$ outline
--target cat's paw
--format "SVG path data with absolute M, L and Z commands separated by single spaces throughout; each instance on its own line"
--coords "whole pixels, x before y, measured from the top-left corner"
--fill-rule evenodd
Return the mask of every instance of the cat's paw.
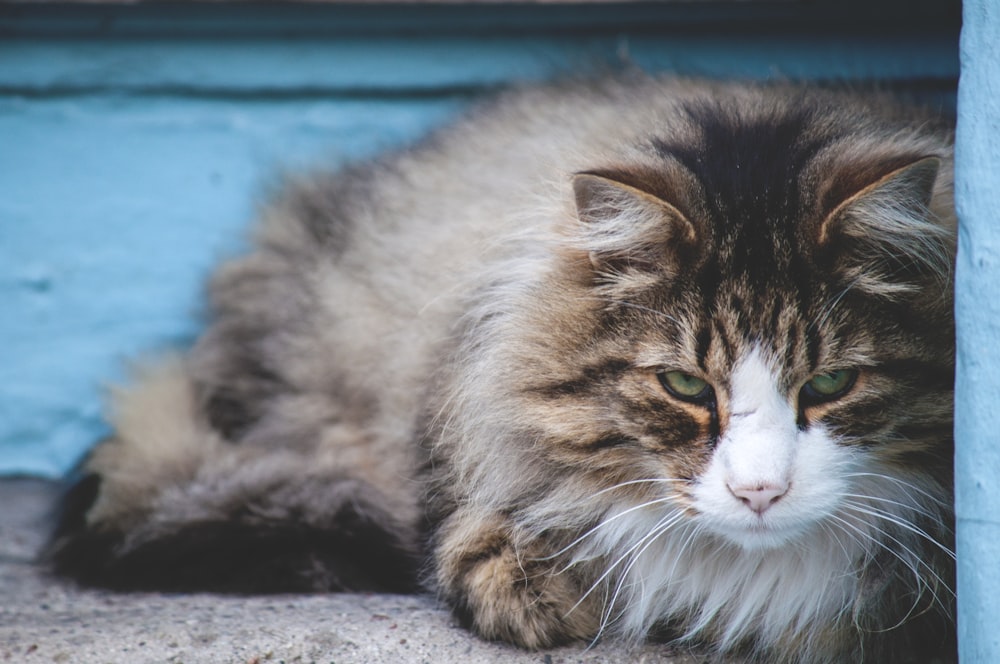
M 528 649 L 537 649 L 590 638 L 596 634 L 599 620 L 591 597 L 583 598 L 579 581 L 572 572 L 562 569 L 542 542 L 514 544 L 502 523 L 492 522 L 471 537 L 460 537 L 454 530 L 442 540 L 437 552 L 438 580 L 458 620 L 484 638 L 512 643 Z

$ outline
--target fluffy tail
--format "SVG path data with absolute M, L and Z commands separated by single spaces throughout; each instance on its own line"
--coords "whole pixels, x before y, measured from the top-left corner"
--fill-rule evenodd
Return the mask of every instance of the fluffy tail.
M 83 465 L 78 481 L 64 496 L 62 516 L 46 553 L 55 570 L 85 584 L 132 590 L 201 590 L 238 593 L 361 590 L 407 592 L 416 588 L 419 536 L 410 520 L 399 517 L 400 508 L 383 492 L 337 462 L 336 455 L 240 444 L 225 440 L 200 417 L 192 383 L 179 359 L 144 374 L 137 386 L 114 396 L 115 436 L 98 445 Z

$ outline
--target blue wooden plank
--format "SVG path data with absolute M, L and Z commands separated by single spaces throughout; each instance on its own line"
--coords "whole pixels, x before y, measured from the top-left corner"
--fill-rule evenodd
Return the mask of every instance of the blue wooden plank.
M 955 79 L 959 73 L 955 35 L 947 34 L 858 35 L 817 37 L 785 33 L 764 40 L 749 35 L 703 36 L 604 35 L 592 37 L 483 37 L 402 38 L 359 36 L 328 40 L 242 39 L 226 40 L 127 40 L 108 43 L 100 40 L 7 40 L 0 42 L 0 91 L 9 94 L 62 94 L 116 92 L 155 94 L 212 94 L 224 91 L 272 93 L 287 91 L 312 94 L 335 94 L 399 90 L 412 91 L 490 86 L 513 80 L 534 80 L 560 74 L 577 74 L 618 65 L 717 77 L 904 80 L 909 79 Z
M 995 0 L 967 0 L 961 46 L 962 62 L 956 153 L 956 195 L 960 221 L 959 252 L 956 270 L 956 315 L 958 346 L 956 397 L 956 498 L 958 569 L 958 618 L 961 662 L 1000 662 L 1000 446 L 996 443 L 1000 425 L 1000 343 L 1000 227 L 997 223 L 997 211 L 1000 207 L 1000 171 L 996 168 L 1000 147 L 1000 19 Z

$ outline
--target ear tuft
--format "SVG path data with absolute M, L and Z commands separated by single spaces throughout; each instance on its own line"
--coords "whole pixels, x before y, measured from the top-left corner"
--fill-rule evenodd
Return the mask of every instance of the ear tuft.
M 673 205 L 655 195 L 614 178 L 601 174 L 586 172 L 576 174 L 573 179 L 577 216 L 583 224 L 577 239 L 581 248 L 589 252 L 593 266 L 599 271 L 615 273 L 631 270 L 674 272 L 685 249 L 693 247 L 697 241 L 697 233 L 692 223 Z
M 870 293 L 890 296 L 913 289 L 917 282 L 925 280 L 929 276 L 945 280 L 950 277 L 954 247 L 953 232 L 930 212 L 942 159 L 931 156 L 916 159 L 883 175 L 836 205 L 819 226 L 818 243 L 821 250 L 835 256 L 836 267 L 857 287 Z

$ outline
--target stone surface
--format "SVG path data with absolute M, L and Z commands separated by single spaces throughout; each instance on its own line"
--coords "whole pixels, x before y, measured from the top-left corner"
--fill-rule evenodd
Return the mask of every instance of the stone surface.
M 447 611 L 430 597 L 362 594 L 283 595 L 240 597 L 199 594 L 116 593 L 78 588 L 64 580 L 52 578 L 33 561 L 44 538 L 57 488 L 46 481 L 0 479 L 0 662 L 26 663 L 63 662 L 70 664 L 131 664 L 154 662 L 177 664 L 212 663 L 268 664 L 291 663 L 343 664 L 364 662 L 476 664 L 497 662 L 552 664 L 617 662 L 695 664 L 703 659 L 673 652 L 663 645 L 630 650 L 617 643 L 601 643 L 589 649 L 582 645 L 531 653 L 480 640 L 454 624 Z

